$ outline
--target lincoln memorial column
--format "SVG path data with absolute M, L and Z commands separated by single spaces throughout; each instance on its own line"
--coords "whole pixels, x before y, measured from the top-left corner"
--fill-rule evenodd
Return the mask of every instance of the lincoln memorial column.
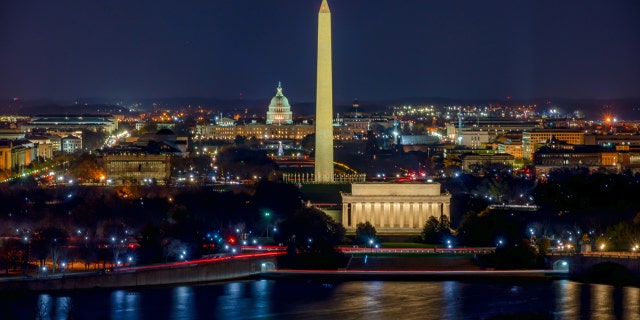
M 412 202 L 410 206 L 408 217 L 408 220 L 409 228 L 414 228 L 414 218 L 417 204 L 414 202 Z
M 350 222 L 349 216 L 351 213 L 348 209 L 349 205 L 347 204 L 349 203 L 343 202 L 342 209 L 342 223 L 345 228 L 347 227 L 351 227 L 352 226 L 348 223 Z
M 443 214 L 447 216 L 449 219 L 450 221 L 450 203 L 445 202 L 444 204 L 443 202 Z

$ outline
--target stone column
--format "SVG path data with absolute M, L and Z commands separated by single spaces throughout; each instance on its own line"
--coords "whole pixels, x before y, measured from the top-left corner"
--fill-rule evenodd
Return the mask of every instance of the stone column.
M 344 202 L 343 201 L 342 210 L 342 223 L 345 228 L 348 228 L 352 226 L 349 223 L 349 217 L 351 214 L 348 209 L 349 205 L 348 203 Z
M 362 207 L 362 203 L 360 202 L 356 202 L 352 203 L 352 225 L 355 226 L 359 223 L 359 221 L 361 218 Z
M 450 221 L 450 203 L 446 202 L 444 203 L 443 204 L 443 214 L 447 216 L 449 219 Z
M 415 210 L 416 204 L 417 203 L 413 202 L 410 205 L 410 206 L 408 214 L 408 226 L 409 228 L 413 228 L 414 223 L 414 219 L 416 208 Z

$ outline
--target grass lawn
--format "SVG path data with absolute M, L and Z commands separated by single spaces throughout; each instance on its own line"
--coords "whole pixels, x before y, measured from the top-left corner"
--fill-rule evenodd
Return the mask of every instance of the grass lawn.
M 382 242 L 381 245 L 384 248 L 431 248 L 438 247 L 442 248 L 443 246 L 442 245 L 438 246 L 433 244 L 427 244 L 411 242 Z
M 471 258 L 475 255 L 471 253 L 466 254 L 444 253 L 435 253 L 431 252 L 421 253 L 398 253 L 376 252 L 354 252 L 349 254 L 355 257 L 364 256 L 386 257 L 405 258 L 433 258 L 440 259 L 463 258 Z

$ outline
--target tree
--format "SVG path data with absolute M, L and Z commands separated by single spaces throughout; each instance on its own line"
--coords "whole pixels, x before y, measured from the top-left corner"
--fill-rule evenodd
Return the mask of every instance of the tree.
M 48 249 L 52 262 L 52 272 L 56 273 L 58 261 L 63 254 L 66 247 L 67 240 L 68 238 L 68 234 L 66 230 L 56 227 L 51 226 L 41 229 L 37 232 L 38 239 L 44 247 Z
M 268 178 L 278 168 L 275 162 L 267 156 L 266 152 L 262 150 L 254 150 L 244 147 L 230 147 L 219 150 L 217 157 L 217 164 L 220 170 L 226 174 L 232 173 L 231 179 L 232 178 L 238 177 L 242 179 L 257 177 Z
M 169 257 L 172 257 L 174 261 L 186 260 L 191 253 L 190 246 L 186 243 L 176 239 L 170 238 L 172 239 L 165 239 L 163 246 L 163 257 L 165 262 L 167 262 Z
M 376 155 L 378 152 L 379 147 L 377 141 L 377 139 L 373 131 L 369 130 L 367 132 L 365 148 L 365 154 L 372 157 Z
M 260 141 L 254 136 L 253 136 L 248 140 L 248 144 L 249 148 L 254 149 L 258 149 L 260 146 Z
M 622 222 L 617 224 L 610 228 L 607 232 L 608 237 L 610 240 L 609 246 L 609 250 L 616 251 L 630 251 L 633 246 L 640 240 L 640 231 L 638 227 L 626 222 Z
M 368 221 L 367 221 L 363 223 L 358 223 L 356 226 L 356 242 L 359 244 L 366 244 L 371 242 L 369 241 L 375 241 L 376 235 L 376 230 L 374 226 Z
M 137 250 L 136 257 L 140 263 L 159 262 L 161 257 L 164 257 L 164 250 L 162 240 L 162 230 L 161 228 L 150 223 L 146 223 L 141 229 L 137 238 L 137 241 L 140 246 Z
M 422 240 L 426 243 L 438 243 L 442 242 L 446 238 L 451 236 L 450 223 L 448 216 L 444 215 L 441 215 L 439 220 L 434 216 L 429 217 L 425 225 L 421 234 Z
M 27 253 L 24 245 L 21 240 L 17 239 L 10 239 L 5 240 L 2 247 L 0 247 L 2 249 L 0 252 L 0 265 L 3 265 L 5 269 L 5 273 L 8 273 L 10 267 L 13 266 L 13 270 L 15 271 L 21 259 L 24 260 L 23 257 L 26 258 Z
M 72 176 L 79 180 L 86 181 L 98 181 L 103 174 L 102 169 L 97 165 L 96 156 L 84 153 L 76 160 L 71 162 L 69 170 Z
M 539 240 L 538 241 L 538 248 L 540 255 L 544 256 L 547 254 L 551 244 L 549 239 L 545 237 L 544 237 Z
M 343 242 L 346 230 L 341 224 L 335 221 L 321 210 L 314 207 L 304 207 L 296 212 L 290 217 L 281 222 L 279 226 L 279 232 L 274 237 L 277 242 L 289 243 L 291 247 L 296 249 L 301 252 L 333 252 L 335 246 Z
M 311 134 L 309 134 L 304 137 L 301 142 L 301 147 L 304 149 L 302 150 L 310 151 L 315 149 L 315 133 Z
M 113 265 L 117 266 L 121 254 L 123 254 L 127 251 L 130 238 L 128 230 L 125 224 L 121 222 L 115 220 L 111 220 L 106 222 L 103 226 L 103 236 L 107 241 L 108 246 L 111 248 L 113 261 Z
M 424 226 L 421 234 L 423 242 L 428 243 L 436 243 L 440 241 L 439 232 L 439 221 L 433 216 L 429 217 Z
M 84 262 L 85 270 L 88 270 L 91 262 L 95 261 L 97 258 L 97 254 L 96 250 L 97 248 L 97 244 L 94 237 L 90 237 L 85 234 L 83 242 L 80 246 L 79 250 L 81 257 Z
M 247 138 L 243 136 L 237 135 L 234 140 L 234 144 L 239 147 L 240 146 L 244 146 L 247 142 L 248 139 Z

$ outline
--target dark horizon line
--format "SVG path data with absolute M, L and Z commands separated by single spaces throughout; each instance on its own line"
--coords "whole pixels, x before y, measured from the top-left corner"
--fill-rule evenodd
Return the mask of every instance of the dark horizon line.
M 334 101 L 334 104 L 345 104 L 354 102 L 356 100 L 359 102 L 373 102 L 377 103 L 390 102 L 397 102 L 401 100 L 441 100 L 461 102 L 489 102 L 494 101 L 498 102 L 515 101 L 536 101 L 540 100 L 557 101 L 608 101 L 631 100 L 640 100 L 640 96 L 636 97 L 613 97 L 605 98 L 583 97 L 539 97 L 517 98 L 510 97 L 490 98 L 458 98 L 435 96 L 424 96 L 422 97 L 404 97 L 373 99 L 366 99 L 354 98 L 349 100 L 338 102 Z M 105 102 L 94 102 L 97 101 L 115 101 L 119 100 L 126 101 L 145 101 L 182 100 L 213 100 L 223 102 L 237 102 L 241 101 L 248 102 L 256 102 L 270 99 L 273 97 L 254 98 L 250 99 L 186 96 L 175 96 L 171 97 L 164 97 L 112 98 L 96 97 L 64 98 L 19 98 L 14 102 L 44 102 L 54 104 L 74 106 L 74 102 L 83 102 L 87 101 L 93 104 L 105 104 Z M 296 103 L 307 104 L 316 103 L 312 100 L 302 100 Z M 12 102 L 15 98 L 1 98 L 6 102 Z

